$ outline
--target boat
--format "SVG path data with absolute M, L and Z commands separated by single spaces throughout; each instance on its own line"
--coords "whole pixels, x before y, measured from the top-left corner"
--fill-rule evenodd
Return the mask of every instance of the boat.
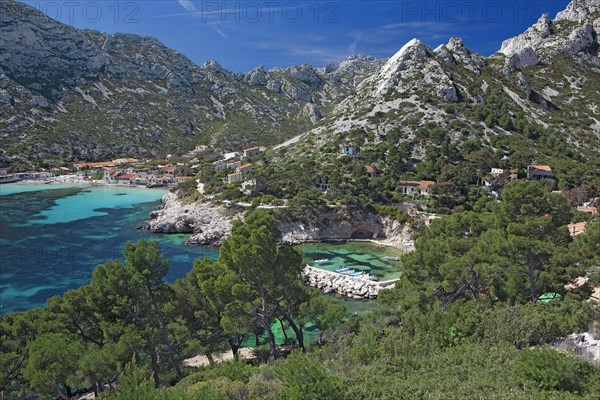
M 327 258 L 323 259 L 315 260 L 315 263 L 321 263 L 319 264 L 327 263 L 331 260 L 328 259 Z
M 353 269 L 349 269 L 347 270 L 339 273 L 345 275 L 350 275 L 356 272 L 357 271 Z
M 398 261 L 400 260 L 399 257 L 393 257 L 387 256 L 383 258 L 387 261 Z
M 357 277 L 357 276 L 361 276 L 365 273 L 362 271 L 358 271 L 354 272 L 348 275 L 350 276 Z
M 333 270 L 333 272 L 340 273 L 346 272 L 350 269 L 346 267 L 340 267 L 342 268 L 337 268 Z

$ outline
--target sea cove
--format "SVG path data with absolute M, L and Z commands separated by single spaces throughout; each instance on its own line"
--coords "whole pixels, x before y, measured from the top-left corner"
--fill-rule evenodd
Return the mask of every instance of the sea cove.
M 0 298 L 2 315 L 9 312 L 43 305 L 48 298 L 87 283 L 95 266 L 109 259 L 122 259 L 122 248 L 127 241 L 135 241 L 142 237 L 157 240 L 164 256 L 170 260 L 169 272 L 166 278 L 170 282 L 182 277 L 190 270 L 195 259 L 204 257 L 217 258 L 219 249 L 205 246 L 185 246 L 186 234 L 154 234 L 148 231 L 136 229 L 148 218 L 151 211 L 160 206 L 160 198 L 165 194 L 166 190 L 131 187 L 17 184 L 0 185 Z M 386 256 L 396 256 L 400 254 L 398 250 L 367 243 L 325 243 L 321 244 L 306 244 L 300 246 L 310 264 L 315 265 L 314 260 L 330 257 L 331 262 L 317 267 L 330 270 L 343 264 L 361 270 L 370 270 L 372 274 L 382 279 L 393 279 L 399 275 L 400 262 L 385 260 Z
M 130 240 L 134 241 L 143 237 L 159 240 L 162 252 L 170 261 L 168 280 L 172 281 L 185 275 L 191 267 L 195 259 L 207 256 L 215 259 L 219 252 L 215 248 L 184 246 L 187 235 L 159 235 L 136 229 L 160 203 L 164 190 L 138 188 L 50 185 L 4 184 L 0 188 L 0 293 L 1 313 L 41 306 L 50 297 L 87 283 L 95 266 L 108 259 L 121 258 L 123 245 Z

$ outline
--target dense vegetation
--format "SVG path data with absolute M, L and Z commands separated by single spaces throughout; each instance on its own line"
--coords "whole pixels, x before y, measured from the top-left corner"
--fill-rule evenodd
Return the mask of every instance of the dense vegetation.
M 45 307 L 6 315 L 0 321 L 1 364 L 0 389 L 11 398 L 36 393 L 50 397 L 70 398 L 78 387 L 92 388 L 107 398 L 124 399 L 358 399 L 445 398 L 573 398 L 594 399 L 600 397 L 600 368 L 575 356 L 546 347 L 560 337 L 588 329 L 600 320 L 599 304 L 588 302 L 590 286 L 600 284 L 600 221 L 593 222 L 584 234 L 572 240 L 564 226 L 572 216 L 564 197 L 551 193 L 543 183 L 523 181 L 510 184 L 502 192 L 502 201 L 484 200 L 476 204 L 477 212 L 464 211 L 434 222 L 418 239 L 416 251 L 403 257 L 404 272 L 395 289 L 379 294 L 380 308 L 367 317 L 343 319 L 344 309 L 331 298 L 314 294 L 298 279 L 303 257 L 294 249 L 276 244 L 277 230 L 273 216 L 261 209 L 235 225 L 231 237 L 224 242 L 218 261 L 198 260 L 186 278 L 169 285 L 162 280 L 168 267 L 155 242 L 127 243 L 124 261 L 109 261 L 96 267 L 90 284 L 50 299 Z M 246 337 L 254 335 L 258 359 L 250 363 L 234 361 L 193 371 L 181 364 L 182 359 L 200 352 L 209 356 L 228 349 L 235 354 Z M 287 342 L 298 350 L 284 357 L 276 345 L 272 328 L 276 322 L 292 329 Z M 303 343 L 302 328 L 312 322 L 321 332 L 317 343 Z M 566 291 L 564 285 L 586 271 L 590 274 L 591 282 L 573 291 Z M 538 296 L 547 291 L 560 293 L 563 297 L 545 304 L 537 301 Z

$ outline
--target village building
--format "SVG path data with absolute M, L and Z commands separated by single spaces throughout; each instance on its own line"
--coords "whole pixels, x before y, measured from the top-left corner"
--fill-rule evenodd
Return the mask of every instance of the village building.
M 529 165 L 527 171 L 527 178 L 532 180 L 551 179 L 553 178 L 553 175 L 551 167 L 546 165 Z
M 498 168 L 491 168 L 490 175 L 497 177 L 498 176 L 505 173 L 504 169 Z
M 227 168 L 227 164 L 226 160 L 222 159 L 224 160 L 218 160 L 214 162 L 213 163 L 213 167 L 215 171 L 225 171 Z M 193 166 L 196 167 L 198 166 Z
M 318 176 L 316 181 L 315 184 L 317 189 L 323 192 L 325 192 L 330 188 L 329 179 L 328 177 L 324 176 Z
M 248 173 L 252 172 L 253 169 L 252 164 L 245 164 L 240 166 L 239 165 L 236 169 L 236 172 L 240 172 L 244 174 L 248 174 Z
M 243 150 L 243 158 L 248 158 L 253 157 L 259 155 L 261 151 L 260 147 L 252 147 Z
M 340 154 L 355 157 L 359 155 L 360 153 L 360 148 L 357 146 L 350 145 L 346 144 L 341 144 L 340 147 Z
M 189 180 L 195 178 L 192 176 L 176 176 L 175 178 L 175 182 L 177 183 L 181 183 Z
M 240 161 L 235 161 L 227 164 L 227 169 L 235 169 L 243 164 L 241 164 L 241 161 Z
M 234 172 L 236 173 L 228 174 L 227 181 L 228 184 L 241 183 L 243 179 L 243 174 L 240 172 Z
M 261 192 L 266 188 L 266 180 L 260 176 L 255 178 L 242 182 L 241 186 L 241 190 L 245 195 L 250 195 Z
M 236 152 L 228 152 L 230 153 L 226 153 L 223 155 L 223 159 L 226 161 L 230 160 L 236 157 L 237 157 L 238 153 Z
M 422 196 L 429 197 L 431 194 L 431 190 L 435 182 L 423 180 L 424 181 L 401 181 L 399 184 L 397 189 L 401 194 L 411 196 Z
M 376 175 L 376 170 L 373 166 L 367 165 L 365 167 L 367 177 L 370 179 L 373 179 Z

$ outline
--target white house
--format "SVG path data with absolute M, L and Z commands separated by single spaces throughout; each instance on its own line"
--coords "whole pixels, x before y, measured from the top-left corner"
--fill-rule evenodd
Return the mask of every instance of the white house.
M 340 154 L 344 155 L 353 156 L 358 156 L 360 152 L 360 148 L 358 146 L 354 146 L 345 144 L 341 144 L 343 145 L 340 145 Z
M 236 172 L 239 172 L 245 174 L 252 172 L 252 164 L 246 164 L 239 166 L 236 168 Z
M 330 185 L 328 179 L 328 177 L 317 177 L 316 184 L 317 189 L 323 192 L 327 191 L 329 189 Z
M 236 161 L 229 163 L 226 165 L 227 169 L 235 169 L 240 166 L 241 166 L 241 161 Z
M 251 147 L 253 148 L 248 148 L 243 150 L 243 157 L 245 158 L 249 158 L 255 156 L 259 154 L 261 150 L 260 147 Z
M 227 169 L 227 164 L 226 160 L 218 160 L 214 162 L 213 163 L 213 167 L 215 171 L 223 171 Z
M 236 173 L 228 174 L 227 182 L 230 184 L 237 183 L 241 183 L 243 179 L 243 174 L 240 172 L 234 172 Z
M 504 169 L 498 168 L 491 168 L 490 176 L 491 175 L 495 177 L 496 177 L 504 173 Z
M 410 195 L 415 196 L 419 195 L 427 197 L 431 196 L 431 189 L 435 182 L 431 181 L 401 181 L 398 186 L 397 190 L 404 195 Z

